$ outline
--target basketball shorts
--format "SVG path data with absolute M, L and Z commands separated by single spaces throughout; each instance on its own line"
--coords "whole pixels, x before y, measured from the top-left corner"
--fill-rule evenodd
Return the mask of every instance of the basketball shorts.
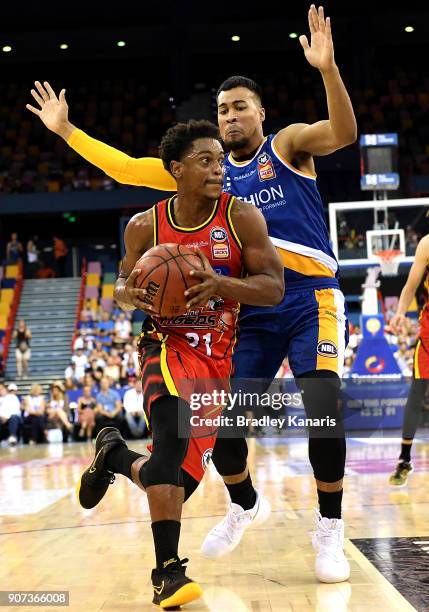
M 420 335 L 417 342 L 414 355 L 413 374 L 415 379 L 429 379 L 429 337 L 422 338 Z
M 198 481 L 202 479 L 212 454 L 219 426 L 215 419 L 221 416 L 226 403 L 218 402 L 222 389 L 225 393 L 229 391 L 229 380 L 232 364 L 230 359 L 215 360 L 196 352 L 185 342 L 179 346 L 175 346 L 163 340 L 157 340 L 142 334 L 139 339 L 138 346 L 143 391 L 145 420 L 150 431 L 151 409 L 157 399 L 167 395 L 179 397 L 188 402 L 192 410 L 190 433 L 188 449 L 182 468 Z M 204 394 L 205 399 L 200 403 Z M 214 391 L 220 392 L 217 396 Z
M 290 368 L 295 377 L 317 370 L 327 370 L 337 373 L 340 378 L 343 372 L 344 354 L 348 341 L 348 322 L 346 314 L 344 296 L 339 289 L 331 288 L 313 289 L 287 290 L 280 311 L 277 307 L 272 313 L 265 309 L 259 314 L 254 311 L 240 319 L 238 344 L 234 353 L 234 379 L 258 378 L 273 381 L 285 357 L 288 357 Z

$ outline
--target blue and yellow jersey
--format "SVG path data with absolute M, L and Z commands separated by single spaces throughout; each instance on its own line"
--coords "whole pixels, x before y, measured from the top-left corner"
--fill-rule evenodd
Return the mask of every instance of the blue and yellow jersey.
M 276 147 L 275 135 L 266 137 L 254 157 L 250 160 L 242 162 L 235 161 L 230 153 L 225 160 L 224 190 L 258 207 L 266 219 L 270 239 L 277 248 L 285 268 L 286 291 L 295 288 L 338 288 L 338 263 L 331 249 L 322 201 L 316 185 L 316 176 L 300 172 L 283 158 Z

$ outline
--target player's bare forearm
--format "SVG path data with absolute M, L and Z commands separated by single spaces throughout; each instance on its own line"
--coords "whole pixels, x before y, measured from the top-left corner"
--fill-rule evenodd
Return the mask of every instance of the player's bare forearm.
M 284 280 L 277 275 L 266 273 L 260 273 L 240 279 L 223 276 L 219 276 L 218 292 L 222 297 L 235 300 L 241 303 L 256 306 L 274 306 L 280 303 L 284 295 Z
M 397 311 L 397 315 L 405 315 L 408 310 L 415 295 L 415 288 L 407 283 L 402 290 L 398 304 Z
M 321 72 L 326 92 L 329 117 L 329 124 L 335 144 L 338 148 L 348 145 L 356 141 L 357 135 L 357 125 L 355 116 L 351 101 L 348 93 L 340 74 L 338 67 L 334 64 L 332 68 Z
M 72 134 L 72 133 L 78 128 L 69 121 L 66 121 L 59 126 L 57 131 L 55 132 L 67 142 L 70 138 Z

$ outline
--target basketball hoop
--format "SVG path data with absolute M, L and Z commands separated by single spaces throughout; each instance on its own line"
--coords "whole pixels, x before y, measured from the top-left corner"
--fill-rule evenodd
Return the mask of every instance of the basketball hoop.
M 398 272 L 400 261 L 404 254 L 401 250 L 396 250 L 389 249 L 385 250 L 380 250 L 374 253 L 374 257 L 378 260 L 380 264 L 381 270 L 383 276 L 396 276 Z

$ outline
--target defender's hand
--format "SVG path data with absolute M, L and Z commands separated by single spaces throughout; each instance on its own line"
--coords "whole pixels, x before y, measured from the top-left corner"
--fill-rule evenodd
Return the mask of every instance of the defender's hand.
M 314 67 L 318 69 L 322 72 L 328 71 L 335 67 L 334 52 L 331 30 L 331 25 L 329 16 L 325 21 L 323 5 L 317 11 L 315 5 L 311 5 L 308 14 L 308 19 L 311 38 L 310 45 L 306 36 L 301 34 L 299 41 L 304 51 L 305 56 L 308 62 Z
M 65 98 L 65 89 L 62 89 L 58 98 L 48 82 L 44 81 L 44 86 L 37 80 L 35 84 L 36 89 L 31 89 L 31 94 L 40 107 L 40 109 L 27 104 L 26 108 L 38 116 L 48 129 L 65 138 L 65 130 L 69 124 L 68 117 L 68 105 Z
M 220 281 L 219 276 L 212 268 L 208 259 L 200 249 L 196 249 L 196 253 L 201 259 L 203 266 L 203 270 L 192 270 L 189 274 L 193 277 L 201 278 L 202 282 L 185 291 L 185 295 L 188 299 L 187 308 L 198 307 L 204 306 L 212 296 L 218 294 Z

